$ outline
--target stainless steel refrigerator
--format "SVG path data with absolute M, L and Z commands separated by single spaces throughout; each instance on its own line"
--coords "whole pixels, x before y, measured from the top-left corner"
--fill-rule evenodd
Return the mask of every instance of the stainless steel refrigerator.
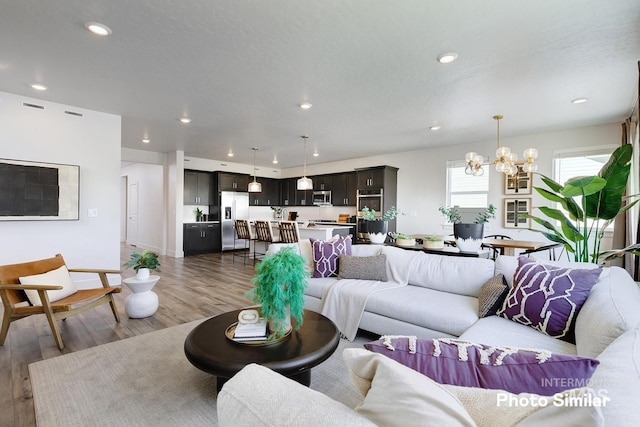
M 238 249 L 244 249 L 246 244 L 246 240 L 235 240 L 235 234 L 234 221 L 237 219 L 249 219 L 249 197 L 248 193 L 222 191 L 221 196 L 220 214 L 222 225 L 222 251 Z

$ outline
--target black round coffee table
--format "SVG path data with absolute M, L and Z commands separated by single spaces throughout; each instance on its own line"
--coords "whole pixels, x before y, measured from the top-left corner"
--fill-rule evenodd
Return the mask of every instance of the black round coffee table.
M 311 376 L 311 368 L 323 362 L 331 356 L 339 344 L 339 332 L 334 323 L 323 315 L 313 311 L 305 310 L 303 324 L 299 330 L 293 330 L 288 338 L 276 344 L 265 346 L 252 346 L 234 342 L 225 336 L 225 331 L 232 323 L 237 322 L 238 314 L 241 310 L 236 310 L 213 317 L 205 321 L 193 329 L 185 340 L 184 348 L 187 359 L 196 367 L 203 371 L 217 376 L 217 389 L 220 390 L 223 384 L 245 366 L 252 363 L 260 364 L 309 387 Z

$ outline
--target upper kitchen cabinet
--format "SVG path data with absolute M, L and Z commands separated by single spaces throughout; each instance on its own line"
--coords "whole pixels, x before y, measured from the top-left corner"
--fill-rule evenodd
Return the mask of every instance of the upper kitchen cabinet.
M 248 192 L 249 176 L 250 175 L 232 173 L 222 172 L 218 172 L 218 191 L 225 191 Z
M 185 170 L 184 173 L 184 204 L 191 205 L 208 205 L 212 198 L 211 194 L 212 190 L 212 175 L 208 172 Z
M 357 176 L 356 172 L 345 172 L 347 173 L 335 174 L 332 178 L 332 204 L 335 206 L 356 206 L 357 184 Z
M 257 177 L 256 180 L 262 185 L 262 191 L 258 193 L 249 193 L 249 200 L 250 206 L 280 206 L 280 197 L 281 185 L 280 180 L 271 178 Z
M 280 206 L 296 206 L 296 191 L 297 179 L 295 178 L 280 179 Z
M 311 177 L 313 181 L 313 191 L 328 191 L 332 190 L 333 176 L 331 175 L 319 175 Z
M 398 168 L 387 166 L 380 166 L 369 168 L 357 169 L 357 190 L 368 189 L 378 189 L 391 187 L 395 188 L 397 184 L 397 174 Z

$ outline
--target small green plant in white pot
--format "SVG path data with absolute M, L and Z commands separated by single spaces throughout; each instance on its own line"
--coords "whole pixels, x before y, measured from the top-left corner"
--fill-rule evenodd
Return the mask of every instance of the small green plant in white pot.
M 443 249 L 444 247 L 444 240 L 441 236 L 433 235 L 429 235 L 422 238 L 423 243 L 423 247 L 426 249 Z
M 142 253 L 135 251 L 132 254 L 130 260 L 122 265 L 127 268 L 133 268 L 136 273 L 136 278 L 140 280 L 145 280 L 149 278 L 151 270 L 160 272 L 158 266 L 160 265 L 157 254 L 148 250 L 143 250 Z
M 396 241 L 396 246 L 412 247 L 416 245 L 416 239 L 408 235 L 401 233 L 393 233 L 393 235 Z

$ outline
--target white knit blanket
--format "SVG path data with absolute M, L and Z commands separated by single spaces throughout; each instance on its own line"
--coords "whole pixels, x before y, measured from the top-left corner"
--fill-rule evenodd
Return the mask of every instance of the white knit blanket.
M 330 319 L 336 324 L 342 335 L 350 341 L 354 339 L 368 299 L 372 294 L 406 286 L 418 255 L 419 251 L 410 251 L 393 247 L 384 247 L 381 252 L 387 256 L 387 274 L 389 281 L 385 282 L 368 280 L 348 279 L 339 280 L 326 287 L 323 292 L 321 313 Z

